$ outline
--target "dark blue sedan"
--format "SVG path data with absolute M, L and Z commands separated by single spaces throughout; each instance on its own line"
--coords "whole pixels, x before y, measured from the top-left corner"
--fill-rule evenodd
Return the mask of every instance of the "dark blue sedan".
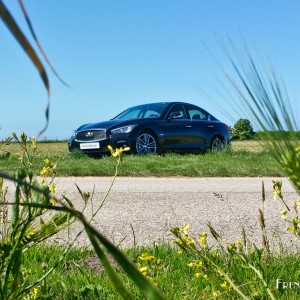
M 161 153 L 170 151 L 183 152 L 206 150 L 218 151 L 223 149 L 225 145 L 230 145 L 230 138 L 229 127 L 201 108 L 191 104 L 180 102 L 161 102 L 135 106 L 124 111 L 111 120 L 97 123 L 85 124 L 76 129 L 68 141 L 69 151 L 79 150 L 87 154 L 94 155 L 104 154 L 109 152 L 108 145 L 117 148 L 130 146 L 131 152 L 143 155 Z

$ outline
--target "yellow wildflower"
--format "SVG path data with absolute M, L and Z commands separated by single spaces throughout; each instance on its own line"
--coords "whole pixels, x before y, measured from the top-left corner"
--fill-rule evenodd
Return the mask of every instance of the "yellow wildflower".
M 200 261 L 194 265 L 196 266 L 194 267 L 198 268 L 202 268 L 203 267 L 203 263 L 204 262 Z
M 238 250 L 241 251 L 243 250 L 243 245 L 241 240 L 238 240 L 237 243 Z
M 40 172 L 40 175 L 43 176 L 47 176 L 48 174 L 48 169 L 45 167 L 44 166 Z
M 202 245 L 202 247 L 206 248 L 207 246 L 207 234 L 208 233 L 204 232 L 200 234 L 199 237 L 198 243 Z
M 272 181 L 273 183 L 273 197 L 275 201 L 278 195 L 281 199 L 283 198 L 282 193 L 282 189 L 281 191 L 282 185 L 282 181 L 278 180 L 280 181 Z
M 175 239 L 174 237 L 173 242 L 179 246 L 184 246 L 184 243 L 180 240 L 182 239 L 176 238 Z
M 49 176 L 55 174 L 56 168 L 56 164 L 52 164 L 49 159 L 45 159 L 44 161 L 45 165 L 40 172 L 40 175 L 46 177 L 44 176 Z
M 51 198 L 51 203 L 53 206 L 57 204 L 57 200 L 55 198 Z
M 110 151 L 112 156 L 118 158 L 120 160 L 122 160 L 122 155 L 124 151 L 128 151 L 131 149 L 128 147 L 123 148 L 121 147 L 122 148 L 117 148 L 114 150 L 111 145 L 108 145 L 107 147 Z
M 293 224 L 286 229 L 290 231 L 296 236 L 300 235 L 299 234 L 299 222 L 298 218 L 292 217 L 291 218 L 290 222 Z
M 30 291 L 30 295 L 31 295 L 33 299 L 36 299 L 38 294 L 38 289 L 37 288 L 33 288 L 31 292 Z
M 148 268 L 147 266 L 143 266 L 145 267 L 140 267 L 139 270 L 142 274 L 143 273 L 147 272 Z
M 49 186 L 49 189 L 52 195 L 55 194 L 55 193 L 57 189 L 55 184 L 53 183 L 52 182 Z
M 183 237 L 182 240 L 182 242 L 190 248 L 194 249 L 195 248 L 195 244 L 193 243 L 195 243 L 193 239 L 187 236 L 188 237 Z
M 281 211 L 280 215 L 282 219 L 286 219 L 287 209 L 286 211 L 285 209 Z
M 220 285 L 224 290 L 228 291 L 229 289 L 229 287 L 227 281 L 225 281 Z
M 187 229 L 189 228 L 189 224 L 184 224 L 183 229 L 180 230 L 183 234 L 188 235 Z
M 237 249 L 237 247 L 235 243 L 233 243 L 227 246 L 227 251 L 231 254 L 236 253 Z
M 32 300 L 37 299 L 38 294 L 38 290 L 37 288 L 33 288 L 28 295 L 22 298 L 24 300 Z
M 213 294 L 213 298 L 215 299 L 219 298 L 221 294 L 220 291 L 214 291 Z
M 27 236 L 32 236 L 36 234 L 37 232 L 38 231 L 34 228 L 30 228 L 27 233 Z
M 154 256 L 147 254 L 149 253 L 143 252 L 142 254 L 138 256 L 139 260 L 145 261 L 149 261 L 154 259 Z

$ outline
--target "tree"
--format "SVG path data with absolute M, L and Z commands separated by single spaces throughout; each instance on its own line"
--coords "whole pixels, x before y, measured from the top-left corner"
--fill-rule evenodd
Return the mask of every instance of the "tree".
M 253 128 L 249 120 L 247 119 L 239 119 L 231 130 L 231 135 L 232 139 L 236 139 L 243 140 L 251 139 L 253 137 L 254 131 L 253 133 Z

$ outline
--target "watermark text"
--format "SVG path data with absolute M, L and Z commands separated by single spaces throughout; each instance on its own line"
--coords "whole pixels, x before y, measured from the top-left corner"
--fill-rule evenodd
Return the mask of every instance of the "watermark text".
M 291 281 L 283 281 L 283 280 L 279 278 L 277 279 L 276 280 L 276 288 L 279 289 L 300 289 L 300 280 L 299 282 Z

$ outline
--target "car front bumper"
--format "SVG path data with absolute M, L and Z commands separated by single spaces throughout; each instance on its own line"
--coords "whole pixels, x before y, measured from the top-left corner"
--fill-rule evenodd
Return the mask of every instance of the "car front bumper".
M 108 138 L 99 140 L 81 141 L 76 140 L 73 136 L 69 139 L 68 144 L 69 152 L 79 151 L 90 155 L 98 155 L 110 153 L 110 151 L 108 148 L 109 144 L 113 149 L 124 147 L 122 148 L 129 147 L 133 144 L 133 142 L 126 134 L 126 136 L 119 134 L 121 135 L 109 136 Z

